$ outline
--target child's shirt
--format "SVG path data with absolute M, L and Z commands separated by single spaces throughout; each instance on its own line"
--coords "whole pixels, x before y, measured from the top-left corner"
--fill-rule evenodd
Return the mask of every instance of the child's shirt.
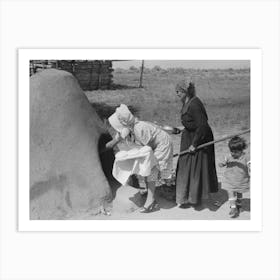
M 223 161 L 223 165 L 226 167 L 224 173 L 224 178 L 226 182 L 233 186 L 239 187 L 243 187 L 247 188 L 250 180 L 250 178 L 248 166 L 249 160 L 246 154 L 244 152 L 242 156 L 237 159 L 234 158 L 230 155 L 226 157 L 224 163 Z

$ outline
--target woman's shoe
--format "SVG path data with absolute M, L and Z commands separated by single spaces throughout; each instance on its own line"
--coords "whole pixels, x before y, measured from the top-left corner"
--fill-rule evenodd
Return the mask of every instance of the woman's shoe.
M 186 209 L 191 207 L 192 205 L 189 203 L 185 203 L 181 204 L 177 204 L 176 207 L 180 209 Z
M 139 212 L 144 213 L 148 213 L 156 211 L 160 209 L 160 207 L 158 203 L 154 200 L 149 206 L 140 208 Z
M 155 211 L 161 210 L 160 209 L 160 207 L 158 203 L 156 202 L 155 202 L 152 208 L 153 213 Z
M 232 218 L 237 218 L 239 216 L 240 212 L 238 208 L 239 207 L 231 207 L 231 209 L 229 213 L 231 219 Z
M 219 201 L 215 201 L 214 200 L 213 205 L 217 207 L 221 207 L 222 205 L 223 204 Z
M 141 207 L 139 211 L 141 213 L 147 213 L 152 212 L 148 209 L 150 208 L 142 207 Z

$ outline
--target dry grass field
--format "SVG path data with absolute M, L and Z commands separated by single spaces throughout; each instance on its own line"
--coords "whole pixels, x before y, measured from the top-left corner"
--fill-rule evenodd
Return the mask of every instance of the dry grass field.
M 250 73 L 248 69 L 240 70 L 196 70 L 185 74 L 167 73 L 163 72 L 155 73 L 144 73 L 143 82 L 144 88 L 138 88 L 139 82 L 139 73 L 136 72 L 132 73 L 129 70 L 125 72 L 114 72 L 114 90 L 98 91 L 86 92 L 89 99 L 100 114 L 102 118 L 107 117 L 120 103 L 124 103 L 131 107 L 136 115 L 144 120 L 156 121 L 161 124 L 180 125 L 180 109 L 181 105 L 175 94 L 175 86 L 178 81 L 183 79 L 189 75 L 193 76 L 196 84 L 197 94 L 204 102 L 208 111 L 210 124 L 213 128 L 218 130 L 231 127 L 245 128 L 249 126 L 250 119 Z
M 177 82 L 187 77 L 191 76 L 195 82 L 198 96 L 205 104 L 209 119 L 209 123 L 213 130 L 215 139 L 229 135 L 250 128 L 250 69 L 211 69 L 207 70 L 181 69 L 171 69 L 167 70 L 155 69 L 145 69 L 143 80 L 143 88 L 139 88 L 139 73 L 138 69 L 130 70 L 116 69 L 114 73 L 114 90 L 98 91 L 85 92 L 88 98 L 100 116 L 104 121 L 113 113 L 116 107 L 123 103 L 127 105 L 136 116 L 143 120 L 147 120 L 159 123 L 161 125 L 166 125 L 181 126 L 180 119 L 181 102 L 177 99 L 174 88 Z M 221 161 L 228 152 L 227 141 L 219 143 L 215 146 L 216 152 L 216 162 Z M 175 153 L 179 151 L 180 136 L 173 135 Z M 239 217 L 247 220 L 251 216 L 248 210 Z M 227 212 L 219 216 L 215 215 L 220 219 L 227 219 Z M 222 177 L 222 170 L 217 166 L 218 177 Z M 250 143 L 250 133 L 243 136 Z M 250 144 L 247 151 L 250 154 Z M 174 168 L 176 165 L 176 157 L 174 163 Z M 201 219 L 200 215 L 196 219 Z

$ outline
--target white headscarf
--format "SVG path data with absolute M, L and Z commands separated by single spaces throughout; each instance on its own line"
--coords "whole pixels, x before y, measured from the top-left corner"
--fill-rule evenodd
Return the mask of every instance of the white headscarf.
M 121 104 L 116 110 L 115 113 L 110 116 L 108 120 L 112 127 L 121 134 L 121 136 L 123 139 L 127 137 L 128 136 L 130 132 L 130 128 L 132 128 L 135 122 L 135 118 L 128 108 L 125 104 Z

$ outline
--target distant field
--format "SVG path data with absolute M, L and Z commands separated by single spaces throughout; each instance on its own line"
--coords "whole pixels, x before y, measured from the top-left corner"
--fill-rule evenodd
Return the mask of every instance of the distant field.
M 209 123 L 213 126 L 213 130 L 228 129 L 236 127 L 243 128 L 249 127 L 250 119 L 250 73 L 248 69 L 236 70 L 231 69 L 227 70 L 193 70 L 183 74 L 168 72 L 144 73 L 143 82 L 144 89 L 138 88 L 139 82 L 139 72 L 119 71 L 114 72 L 114 76 L 115 90 L 97 91 L 86 92 L 89 99 L 102 118 L 106 118 L 113 112 L 115 107 L 122 103 L 127 104 L 137 116 L 144 120 L 156 121 L 161 124 L 180 125 L 180 115 L 181 103 L 176 97 L 174 88 L 177 82 L 190 75 L 192 76 L 196 84 L 197 94 L 205 103 L 209 117 Z

